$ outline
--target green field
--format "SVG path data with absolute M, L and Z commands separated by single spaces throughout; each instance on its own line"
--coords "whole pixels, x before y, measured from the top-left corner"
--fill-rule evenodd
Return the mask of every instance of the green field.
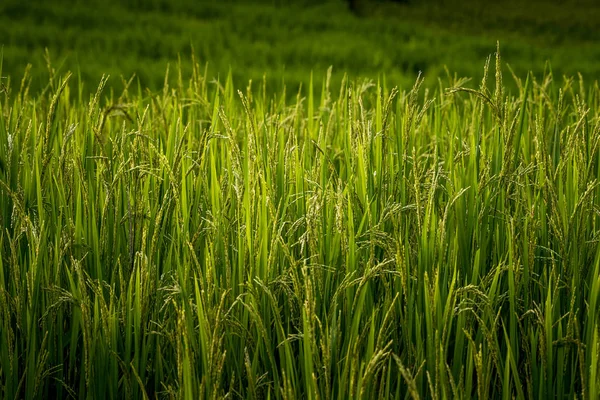
M 164 1 L 100 6 L 94 14 L 85 2 L 0 4 L 0 38 L 4 45 L 0 92 L 0 399 L 549 399 L 599 399 L 600 395 L 600 93 L 595 7 L 577 8 L 582 2 L 533 2 L 525 8 L 509 8 L 509 0 L 487 7 L 442 0 L 401 5 L 378 2 L 354 16 L 342 2 L 283 7 L 283 2 L 185 3 L 176 6 Z
M 0 4 L 0 45 L 4 45 L 4 75 L 10 76 L 17 90 L 27 64 L 32 64 L 32 90 L 39 91 L 47 86 L 49 79 L 45 57 L 47 47 L 54 68 L 62 75 L 69 70 L 84 82 L 85 93 L 93 93 L 102 75 L 111 75 L 108 85 L 118 92 L 123 88 L 122 79 L 128 80 L 135 74 L 142 87 L 157 91 L 162 88 L 167 65 L 174 69 L 181 57 L 181 70 L 190 74 L 192 49 L 202 66 L 207 64 L 209 77 L 223 80 L 230 72 L 237 87 L 245 87 L 250 78 L 259 83 L 267 73 L 268 90 L 282 93 L 284 80 L 291 98 L 301 83 L 308 86 L 311 70 L 320 85 L 329 67 L 333 66 L 332 85 L 338 88 L 345 73 L 352 78 L 386 78 L 391 86 L 410 87 L 421 70 L 427 87 L 437 86 L 438 78 L 446 78 L 446 66 L 451 74 L 481 80 L 482 64 L 500 40 L 504 57 L 517 75 L 522 79 L 529 70 L 540 76 L 551 67 L 557 81 L 562 82 L 563 75 L 576 76 L 578 72 L 589 82 L 600 79 L 600 4 L 595 0 L 502 0 L 488 3 L 477 0 L 413 0 L 411 5 L 393 4 L 375 0 L 365 0 L 362 16 L 352 15 L 343 1 L 299 0 L 295 1 L 273 0 L 254 1 L 132 0 L 41 1 L 3 0 Z M 507 88 L 517 90 L 505 66 Z

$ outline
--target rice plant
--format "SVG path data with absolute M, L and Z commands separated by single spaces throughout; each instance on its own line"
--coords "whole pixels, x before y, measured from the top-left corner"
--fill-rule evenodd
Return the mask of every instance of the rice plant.
M 122 94 L 103 91 L 108 78 L 102 77 L 95 95 L 84 98 L 82 87 L 72 76 L 52 77 L 45 92 L 32 95 L 27 74 L 19 84 L 4 82 L 0 103 L 0 398 L 163 399 L 421 399 L 600 398 L 600 87 L 581 80 L 552 77 L 513 77 L 519 91 L 510 94 L 504 87 L 500 55 L 487 60 L 481 84 L 451 77 L 426 90 L 420 77 L 412 88 L 393 88 L 385 81 L 344 81 L 339 88 L 311 85 L 294 95 L 270 92 L 265 82 L 234 88 L 231 78 L 214 83 L 196 63 L 187 82 L 179 73 L 176 87 L 169 86 L 168 72 L 162 92 L 148 92 L 125 81 Z

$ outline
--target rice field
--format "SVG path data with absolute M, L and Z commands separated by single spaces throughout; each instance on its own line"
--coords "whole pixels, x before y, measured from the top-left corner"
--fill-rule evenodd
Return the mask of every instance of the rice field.
M 215 82 L 195 60 L 189 76 L 172 67 L 160 92 L 145 91 L 126 82 L 123 92 L 105 91 L 106 77 L 100 80 L 96 93 L 88 96 L 72 75 L 51 75 L 46 89 L 33 95 L 29 79 L 0 89 L 0 393 L 1 399 L 514 399 L 599 399 L 600 387 L 600 89 L 597 82 L 541 76 L 503 76 L 499 53 L 486 62 L 482 82 L 442 78 L 436 88 L 424 89 L 420 77 L 412 87 L 391 88 L 385 81 L 345 80 L 333 91 L 328 75 L 294 93 L 269 91 L 265 80 L 235 88 L 231 77 Z M 519 90 L 505 90 L 507 80 Z
M 330 86 L 337 93 L 344 74 L 351 79 L 384 77 L 403 88 L 410 88 L 421 70 L 425 87 L 437 87 L 437 77 L 446 78 L 446 70 L 481 82 L 484 60 L 494 49 L 496 41 L 500 41 L 504 58 L 519 77 L 524 78 L 529 70 L 541 77 L 550 67 L 556 79 L 581 73 L 586 81 L 600 80 L 600 2 L 596 0 L 354 0 L 360 10 L 357 14 L 350 11 L 347 0 L 3 0 L 0 4 L 0 45 L 4 54 L 3 76 L 10 76 L 15 85 L 19 84 L 26 65 L 32 64 L 30 91 L 37 93 L 47 87 L 49 76 L 46 66 L 48 55 L 60 77 L 70 71 L 82 82 L 85 97 L 93 95 L 102 74 L 111 75 L 104 91 L 122 92 L 122 75 L 127 81 L 135 74 L 134 83 L 154 91 L 161 91 L 167 66 L 182 58 L 181 69 L 184 76 L 190 76 L 192 68 L 189 60 L 192 49 L 201 64 L 208 63 L 208 76 L 221 78 L 222 83 L 230 72 L 236 88 L 244 88 L 249 80 L 260 82 L 265 74 L 269 93 L 282 93 L 284 81 L 288 93 L 296 93 L 300 85 L 307 87 L 313 70 L 313 83 L 320 89 L 329 67 L 333 65 Z M 518 90 L 511 78 L 503 83 L 508 90 Z M 177 86 L 176 78 L 168 83 Z

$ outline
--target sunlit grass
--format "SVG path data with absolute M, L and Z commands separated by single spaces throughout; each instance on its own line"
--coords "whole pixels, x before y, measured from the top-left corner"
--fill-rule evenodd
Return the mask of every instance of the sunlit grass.
M 331 91 L 326 77 L 322 86 L 311 85 L 290 104 L 288 93 L 270 94 L 261 81 L 237 90 L 230 79 L 215 84 L 196 63 L 191 77 L 156 94 L 130 87 L 119 95 L 105 95 L 103 78 L 95 95 L 85 99 L 73 77 L 54 77 L 44 94 L 31 96 L 26 76 L 19 91 L 0 91 L 0 398 L 280 398 L 335 399 L 358 398 L 598 398 L 600 394 L 600 214 L 600 90 L 597 83 L 529 76 L 515 79 L 518 93 L 505 92 L 499 56 L 480 86 L 462 80 L 440 81 L 439 89 L 424 93 L 419 79 L 411 90 L 390 88 L 381 82 L 343 82 L 339 91 Z

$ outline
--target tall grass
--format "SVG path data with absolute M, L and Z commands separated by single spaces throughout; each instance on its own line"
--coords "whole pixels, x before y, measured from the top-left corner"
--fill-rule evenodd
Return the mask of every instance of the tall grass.
M 271 94 L 262 82 L 238 91 L 230 81 L 212 83 L 196 64 L 189 80 L 153 93 L 129 86 L 119 95 L 104 93 L 105 77 L 89 100 L 71 77 L 53 78 L 45 94 L 31 96 L 26 75 L 18 91 L 2 90 L 0 108 L 0 399 L 73 398 L 105 399 L 138 398 L 371 399 L 600 398 L 600 88 L 574 79 L 516 78 L 518 93 L 505 93 L 498 55 L 494 67 L 485 64 L 485 79 L 474 89 L 459 79 L 441 83 L 434 93 L 422 91 L 420 78 L 411 90 L 397 90 L 382 82 L 344 82 L 339 93 L 331 91 L 326 78 L 322 87 L 311 85 L 290 104 L 286 93 Z

